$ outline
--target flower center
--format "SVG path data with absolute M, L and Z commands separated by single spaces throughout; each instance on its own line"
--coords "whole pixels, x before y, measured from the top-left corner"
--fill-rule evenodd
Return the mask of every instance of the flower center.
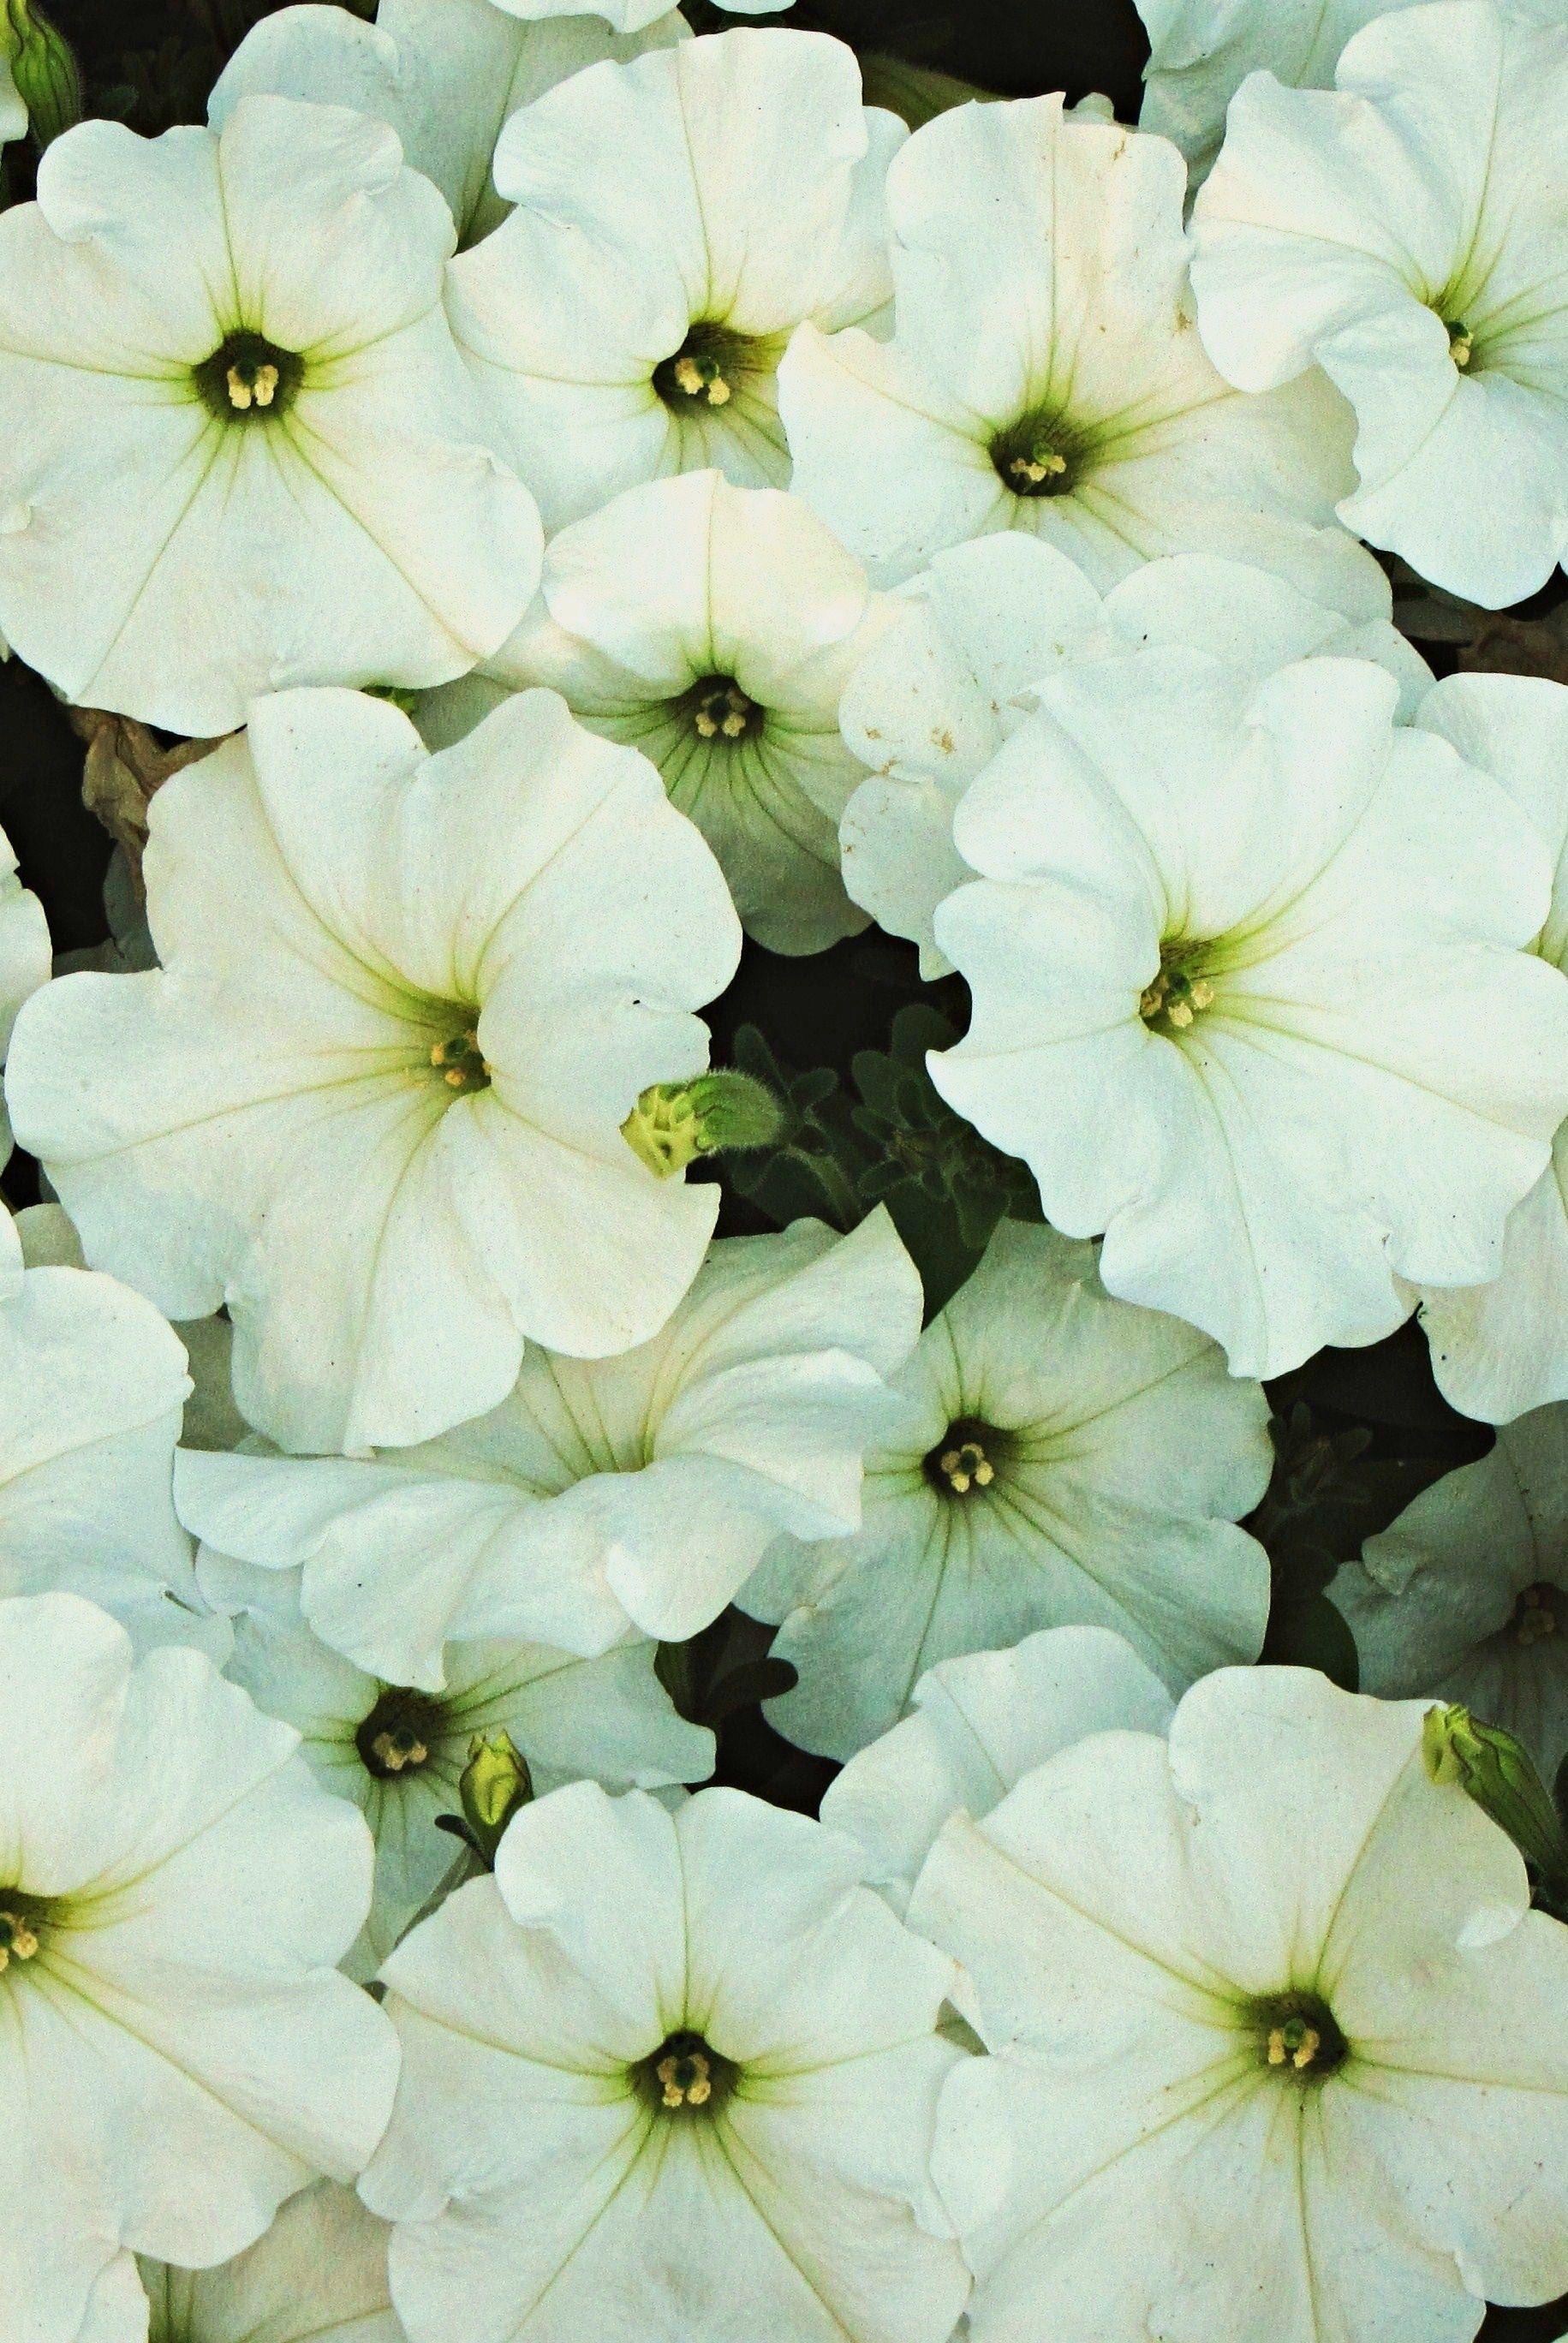
M 686 695 L 683 704 L 689 712 L 692 729 L 702 740 L 735 744 L 756 735 L 762 728 L 765 714 L 757 702 L 751 699 L 731 677 L 715 676 L 702 679 Z
M 929 1452 L 922 1463 L 927 1480 L 945 1497 L 964 1498 L 990 1488 L 997 1479 L 997 1464 L 1005 1459 L 1009 1445 L 1008 1434 L 971 1418 L 953 1422 L 943 1439 Z
M 1216 996 L 1211 977 L 1202 971 L 1203 958 L 1211 949 L 1205 942 L 1180 940 L 1162 944 L 1159 972 L 1140 998 L 1139 1011 L 1144 1021 L 1156 1031 L 1183 1032 L 1191 1027 L 1197 1016 L 1211 1007 Z
M 1527 1648 L 1559 1633 L 1560 1624 L 1559 1611 L 1562 1598 L 1560 1589 L 1547 1583 L 1538 1583 L 1523 1589 L 1516 1603 L 1512 1624 L 1516 1644 Z
M 0 1970 L 7 1970 L 14 1961 L 31 1961 L 37 1949 L 37 1930 L 29 1915 L 14 1903 L 0 1906 Z
M 44 1907 L 33 1898 L 22 1895 L 19 1890 L 0 1888 L 0 1974 L 34 1959 L 40 1949 L 40 1931 L 45 1916 Z
M 427 1694 L 409 1688 L 387 1685 L 357 1728 L 355 1737 L 358 1755 L 372 1776 L 380 1781 L 395 1780 L 421 1769 L 427 1763 L 443 1723 L 440 1704 Z
M 476 1029 L 470 1027 L 433 1043 L 429 1050 L 429 1063 L 437 1071 L 444 1084 L 454 1092 L 471 1093 L 489 1088 L 494 1070 L 480 1051 Z
M 1338 2070 L 1351 2055 L 1349 2045 L 1326 2002 L 1312 1992 L 1289 1992 L 1255 2002 L 1251 2014 L 1261 2064 L 1283 2079 L 1305 2084 L 1321 2082 Z
M 633 2083 L 646 2101 L 662 2115 L 689 2117 L 717 2114 L 732 2093 L 740 2071 L 696 2032 L 682 2029 L 669 2035 L 654 2053 L 630 2069 Z
M 195 382 L 206 406 L 221 421 L 264 422 L 286 413 L 299 388 L 305 370 L 299 355 L 281 348 L 256 332 L 241 329 L 230 334 L 208 357 L 193 369 Z
M 756 356 L 751 339 L 711 320 L 693 321 L 680 347 L 655 367 L 652 377 L 653 387 L 665 405 L 679 415 L 699 406 L 718 409 L 726 407 L 756 368 Z
M 1462 370 L 1470 367 L 1474 352 L 1474 337 L 1473 331 L 1462 321 L 1448 321 L 1449 352 L 1452 361 L 1457 368 Z
M 1081 477 L 1085 448 L 1081 437 L 1059 412 L 1037 408 L 1000 432 L 990 445 L 991 460 L 1000 478 L 1011 492 L 1021 498 L 1050 497 L 1070 492 Z

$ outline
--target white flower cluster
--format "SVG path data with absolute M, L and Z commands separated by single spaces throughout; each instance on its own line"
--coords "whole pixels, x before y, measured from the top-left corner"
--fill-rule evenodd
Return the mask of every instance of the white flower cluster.
M 787 24 L 697 34 L 658 0 L 386 0 L 265 15 L 213 87 L 209 120 L 150 137 L 92 118 L 42 144 L 35 198 L 0 210 L 0 636 L 65 704 L 185 742 L 145 808 L 145 931 L 55 971 L 44 909 L 0 837 L 0 1041 L 6 1118 L 48 1201 L 0 1220 L 0 2343 L 1469 2343 L 1487 2303 L 1543 2305 L 1568 2292 L 1568 1841 L 1547 1789 L 1568 1755 L 1568 684 L 1543 674 L 1433 670 L 1395 624 L 1391 577 L 1494 611 L 1541 593 L 1568 555 L 1568 9 L 1562 0 L 1141 0 L 1152 46 L 1141 128 L 1050 96 L 950 106 L 917 128 L 868 104 L 850 46 Z M 730 1146 L 805 1159 L 799 1105 L 710 1061 L 709 1013 L 746 959 L 791 968 L 870 928 L 957 1021 L 916 1070 L 933 1131 L 1013 1186 L 941 1292 L 892 1202 L 721 1216 Z M 1276 1660 L 1283 1385 L 1322 1351 L 1364 1352 L 1403 1328 L 1474 1444 L 1320 1572 L 1361 1688 Z M 771 1801 L 726 1770 L 699 1662 L 737 1634 L 798 1787 Z M 28 132 L 22 63 L 0 72 L 0 140 Z

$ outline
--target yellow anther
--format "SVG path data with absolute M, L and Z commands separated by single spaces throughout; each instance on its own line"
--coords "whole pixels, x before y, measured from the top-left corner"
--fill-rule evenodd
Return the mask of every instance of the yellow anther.
M 236 363 L 226 369 L 226 383 L 230 404 L 238 411 L 248 411 L 253 405 L 264 410 L 272 405 L 279 382 L 278 367 L 270 362 L 264 362 L 248 373 Z
M 1140 1016 L 1148 1023 L 1161 1018 L 1176 1031 L 1185 1031 L 1192 1026 L 1197 1014 L 1211 1006 L 1216 997 L 1214 984 L 1206 978 L 1187 976 L 1180 965 L 1180 945 L 1162 964 L 1152 983 L 1141 993 L 1139 1005 Z
M 1556 1634 L 1558 1630 L 1558 1623 L 1550 1588 L 1537 1584 L 1526 1588 L 1520 1596 L 1515 1614 L 1514 1629 L 1516 1642 L 1526 1648 Z
M 1030 455 L 1015 457 L 1010 461 L 1009 469 L 1013 478 L 1037 488 L 1048 478 L 1064 475 L 1068 468 L 1066 458 L 1056 451 L 1037 449 Z
M 38 1950 L 38 1939 L 35 1933 L 19 1915 L 0 1908 L 0 1972 L 4 1971 L 13 1957 L 22 1963 L 35 1956 Z
M 1301 2041 L 1293 2052 L 1292 2063 L 1297 2071 L 1303 2071 L 1311 2066 L 1321 2046 L 1321 2036 L 1316 2030 L 1309 2026 L 1305 2031 Z
M 995 1470 L 980 1442 L 970 1439 L 942 1453 L 939 1458 L 939 1469 L 955 1494 L 963 1496 L 973 1487 L 988 1488 L 995 1480 Z
M 671 2055 L 659 2061 L 655 2072 L 662 2091 L 662 2103 L 667 2108 L 675 2109 L 688 2104 L 697 2107 L 704 2106 L 712 2095 L 711 2070 L 709 2059 L 699 2051 L 680 2056 Z
M 396 1775 L 407 1768 L 417 1767 L 427 1761 L 430 1753 L 424 1743 L 407 1734 L 384 1730 L 375 1736 L 371 1745 L 374 1755 L 389 1775 Z
M 1267 2063 L 1271 2066 L 1278 2066 L 1286 2064 L 1288 2055 L 1282 2027 L 1275 2026 L 1270 2032 L 1267 2041 Z
M 1462 370 L 1469 367 L 1473 357 L 1474 347 L 1474 337 L 1470 329 L 1461 324 L 1450 327 L 1450 356 L 1455 367 Z
M 676 361 L 671 370 L 674 381 L 680 390 L 692 398 L 705 397 L 711 406 L 721 407 L 731 399 L 731 388 L 711 361 L 701 362 L 689 355 L 682 355 Z

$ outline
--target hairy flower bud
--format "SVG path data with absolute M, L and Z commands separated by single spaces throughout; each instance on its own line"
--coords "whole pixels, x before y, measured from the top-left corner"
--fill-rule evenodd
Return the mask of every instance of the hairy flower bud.
M 1474 1718 L 1462 1704 L 1430 1708 L 1423 1724 L 1422 1748 L 1428 1775 L 1437 1783 L 1456 1783 L 1505 1832 L 1545 1882 L 1559 1889 L 1568 1883 L 1568 1838 L 1551 1795 L 1527 1752 L 1512 1734 Z
M 5 53 L 18 93 L 27 109 L 33 134 L 42 147 L 81 120 L 81 82 L 75 56 L 65 38 L 30 0 L 4 0 L 0 11 L 0 46 Z
M 779 1103 L 762 1082 L 733 1070 L 705 1074 L 685 1083 L 657 1085 L 643 1092 L 621 1132 L 640 1160 L 661 1179 L 675 1175 L 698 1157 L 729 1150 L 749 1150 L 767 1146 L 780 1137 L 784 1118 Z
M 526 1761 L 506 1730 L 476 1735 L 470 1745 L 469 1758 L 458 1783 L 463 1816 L 476 1851 L 493 1867 L 496 1853 L 507 1827 L 518 1811 L 534 1798 L 533 1784 Z

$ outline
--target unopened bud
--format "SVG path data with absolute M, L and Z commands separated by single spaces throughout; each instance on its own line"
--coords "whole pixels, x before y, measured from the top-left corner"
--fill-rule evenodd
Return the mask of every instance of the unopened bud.
M 1423 1720 L 1422 1752 L 1428 1774 L 1434 1782 L 1457 1784 L 1509 1836 L 1543 1880 L 1558 1887 L 1568 1882 L 1568 1838 L 1552 1797 L 1531 1758 L 1515 1735 L 1475 1718 L 1462 1704 L 1430 1708 Z
M 19 96 L 25 106 L 37 145 L 44 146 L 81 120 L 81 84 L 75 56 L 64 35 L 41 12 L 34 0 L 0 0 L 0 40 Z
M 475 1735 L 470 1745 L 468 1761 L 459 1780 L 459 1794 L 464 1819 L 477 1851 L 492 1868 L 500 1839 L 518 1811 L 533 1799 L 534 1792 L 528 1765 L 507 1732 Z
M 657 1085 L 644 1091 L 621 1129 L 623 1137 L 641 1161 L 660 1178 L 674 1176 L 698 1157 L 727 1151 L 761 1148 L 777 1141 L 783 1130 L 784 1113 L 773 1092 L 755 1079 L 733 1070 L 704 1073 L 687 1083 Z

